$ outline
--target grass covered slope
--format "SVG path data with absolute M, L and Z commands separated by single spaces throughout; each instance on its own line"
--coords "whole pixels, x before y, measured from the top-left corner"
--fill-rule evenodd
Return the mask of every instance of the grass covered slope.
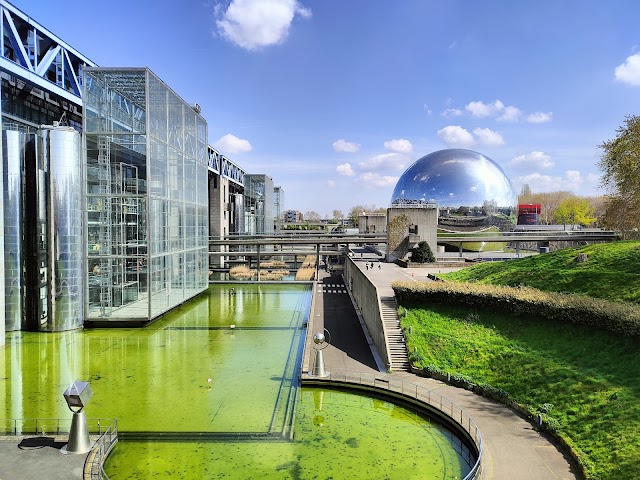
M 490 386 L 503 391 L 534 414 L 541 413 L 546 423 L 569 443 L 577 454 L 588 479 L 614 480 L 640 477 L 640 354 L 640 346 L 636 340 L 583 326 L 532 319 L 521 319 L 494 312 L 473 312 L 462 306 L 432 305 L 427 309 L 419 305 L 407 304 L 407 315 L 401 317 L 413 365 L 428 371 L 448 372 L 477 384 Z
M 582 294 L 614 301 L 622 301 L 640 303 L 640 241 L 626 241 L 592 245 L 573 249 L 566 249 L 553 252 L 505 262 L 483 263 L 441 276 L 447 280 L 514 286 L 525 285 L 542 290 Z M 587 260 L 580 264 L 577 259 L 580 253 L 586 254 Z
M 621 330 L 596 329 L 588 324 L 575 324 L 571 318 L 558 321 L 542 314 L 553 311 L 553 305 L 547 304 L 535 315 L 525 309 L 520 317 L 511 311 L 476 306 L 466 297 L 451 295 L 451 302 L 429 291 L 421 298 L 415 294 L 400 302 L 407 312 L 401 319 L 413 365 L 428 372 L 444 372 L 485 387 L 487 391 L 503 392 L 533 414 L 541 414 L 549 429 L 562 437 L 576 454 L 588 479 L 609 480 L 640 477 L 640 341 Z M 594 245 L 504 262 L 480 264 L 443 276 L 446 280 L 508 286 L 526 286 L 549 292 L 563 292 L 601 298 L 611 302 L 610 312 L 621 307 L 640 311 L 640 242 L 628 241 Z M 587 255 L 585 262 L 577 262 L 580 253 Z M 486 296 L 500 298 L 499 292 Z M 578 298 L 578 303 L 590 299 Z M 632 302 L 623 305 L 614 302 Z

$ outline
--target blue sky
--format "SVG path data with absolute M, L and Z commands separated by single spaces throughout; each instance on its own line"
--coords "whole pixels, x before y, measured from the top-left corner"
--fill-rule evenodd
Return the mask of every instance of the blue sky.
M 613 137 L 626 115 L 640 114 L 640 2 L 629 0 L 614 2 L 575 0 L 504 1 L 406 0 L 315 0 L 137 1 L 14 0 L 13 4 L 101 66 L 148 66 L 188 102 L 198 102 L 209 125 L 209 142 L 250 173 L 266 173 L 285 190 L 287 208 L 330 215 L 335 208 L 346 212 L 357 203 L 387 206 L 397 179 L 410 164 L 428 153 L 447 147 L 469 148 L 485 154 L 502 166 L 518 192 L 526 182 L 534 192 L 568 190 L 584 195 L 599 195 L 598 144 Z

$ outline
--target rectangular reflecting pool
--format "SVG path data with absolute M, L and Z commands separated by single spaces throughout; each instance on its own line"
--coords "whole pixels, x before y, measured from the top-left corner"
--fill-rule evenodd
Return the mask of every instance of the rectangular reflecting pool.
M 142 329 L 100 329 L 49 334 L 21 332 L 7 334 L 7 345 L 0 352 L 0 416 L 7 418 L 66 418 L 71 416 L 61 393 L 76 379 L 89 381 L 94 394 L 85 411 L 88 418 L 118 418 L 120 431 L 155 437 L 159 433 L 178 433 L 185 437 L 206 433 L 219 435 L 281 432 L 288 420 L 293 374 L 298 363 L 311 301 L 311 291 L 309 285 L 248 285 L 212 285 L 207 293 L 174 310 L 150 326 Z

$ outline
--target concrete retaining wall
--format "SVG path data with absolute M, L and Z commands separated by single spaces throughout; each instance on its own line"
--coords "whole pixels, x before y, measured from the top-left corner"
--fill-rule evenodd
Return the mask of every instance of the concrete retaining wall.
M 383 362 L 388 368 L 390 364 L 390 356 L 387 344 L 383 321 L 381 315 L 381 308 L 378 293 L 376 287 L 356 265 L 350 257 L 347 257 L 344 266 L 344 277 L 345 283 L 349 289 L 368 329 L 374 344 Z

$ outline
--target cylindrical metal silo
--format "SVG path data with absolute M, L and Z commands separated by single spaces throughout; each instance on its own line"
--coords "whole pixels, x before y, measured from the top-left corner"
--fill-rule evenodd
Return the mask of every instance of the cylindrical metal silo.
M 3 130 L 2 135 L 2 151 L 3 202 L 2 206 L 4 217 L 4 276 L 5 284 L 4 293 L 5 305 L 4 314 L 6 331 L 15 331 L 21 329 L 22 317 L 22 246 L 21 236 L 22 232 L 22 177 L 24 168 L 25 146 L 28 134 L 14 130 Z
M 46 309 L 47 318 L 41 320 L 40 331 L 57 331 L 81 328 L 84 320 L 83 243 L 82 179 L 81 138 L 77 131 L 69 127 L 43 127 L 40 133 L 41 147 L 38 152 L 42 157 L 46 180 L 46 197 L 47 259 L 48 296 Z

